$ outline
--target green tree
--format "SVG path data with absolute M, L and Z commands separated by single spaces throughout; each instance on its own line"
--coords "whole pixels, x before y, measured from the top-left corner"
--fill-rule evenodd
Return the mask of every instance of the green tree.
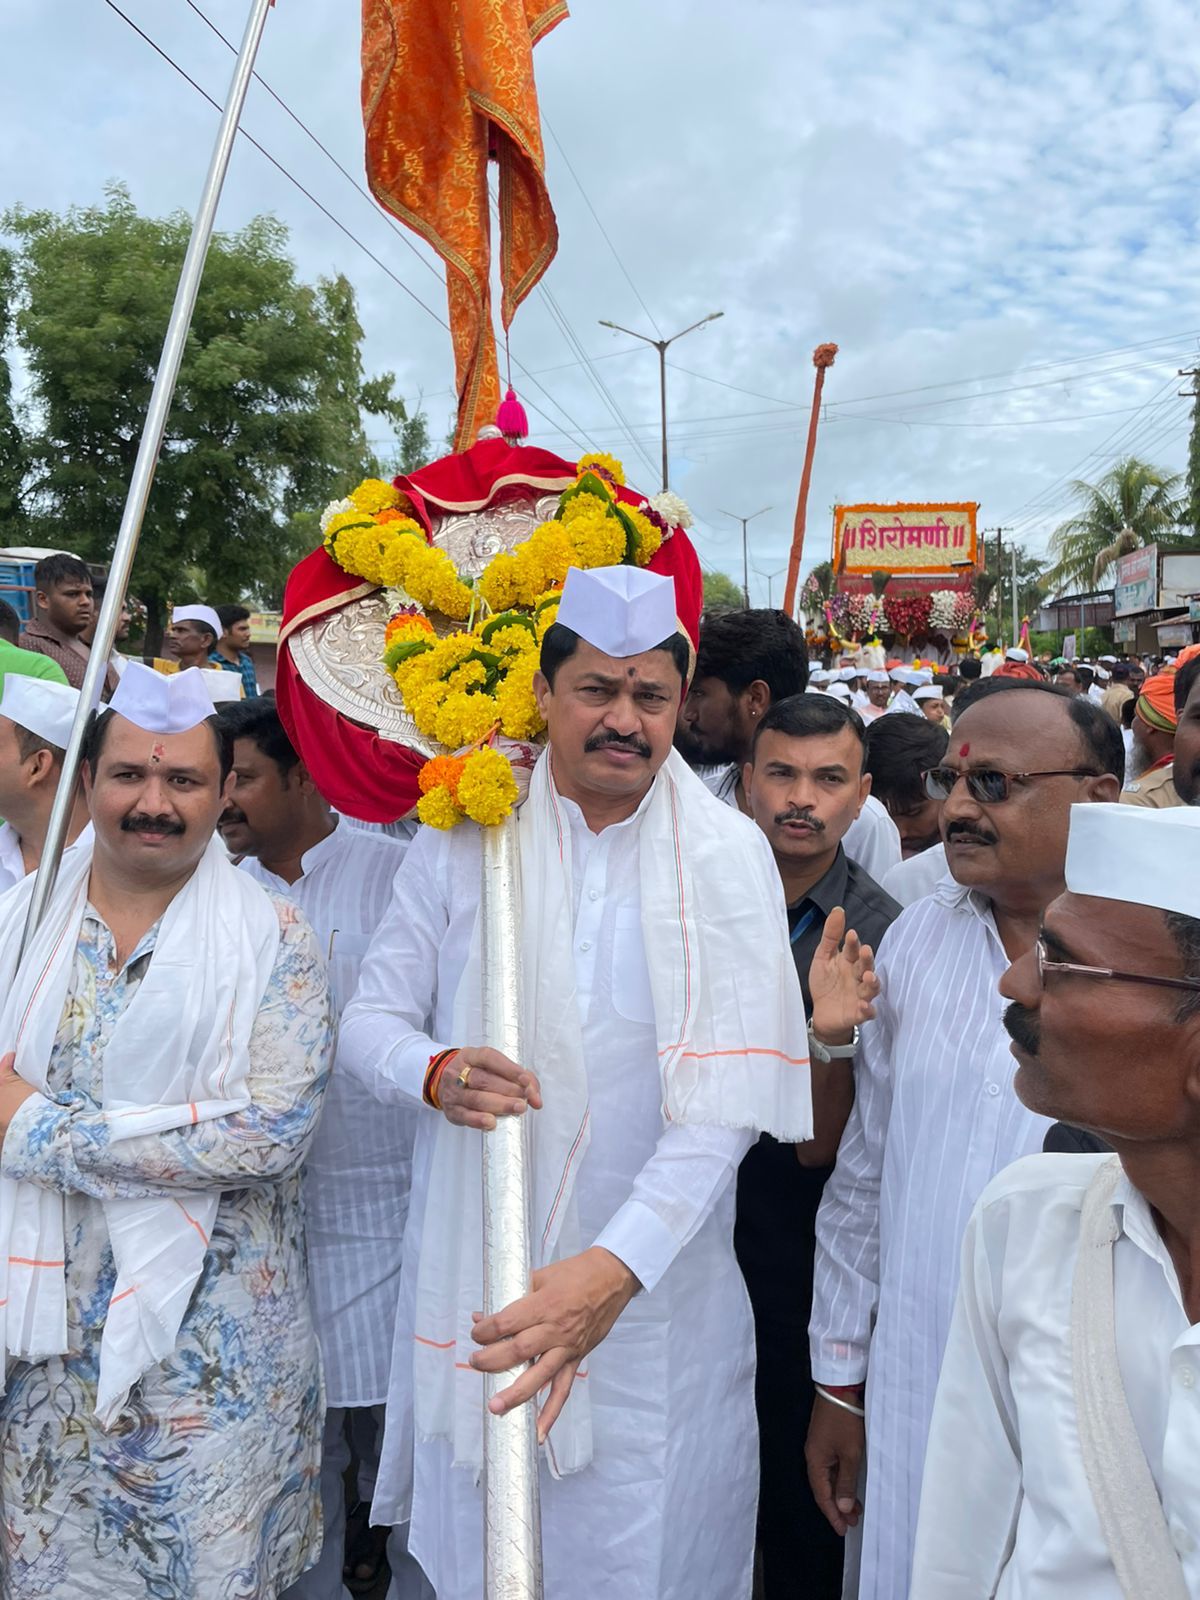
M 705 611 L 733 609 L 742 609 L 746 603 L 742 587 L 727 575 L 721 572 L 709 571 L 703 575 L 703 606 Z
M 213 237 L 134 567 L 132 588 L 148 606 L 147 647 L 158 647 L 169 599 L 180 596 L 189 567 L 204 575 L 210 601 L 242 594 L 277 600 L 288 570 L 315 541 L 315 517 L 326 500 L 378 466 L 366 442 L 363 412 L 384 416 L 396 428 L 408 421 L 389 374 L 366 380 L 360 354 L 362 335 L 352 288 L 342 276 L 309 286 L 297 280 L 282 224 L 262 216 L 238 232 Z M 98 562 L 111 555 L 190 227 L 184 215 L 158 219 L 140 217 L 123 187 L 111 186 L 104 205 L 55 214 L 17 209 L 3 219 L 14 246 L 4 300 L 29 370 L 26 503 L 35 542 L 70 548 Z
M 10 252 L 0 250 L 0 543 L 9 545 L 25 543 L 25 524 L 23 491 L 28 465 L 24 442 L 13 411 L 11 374 L 7 354 L 12 337 L 12 308 L 14 297 L 14 263 Z
M 1087 591 L 1099 586 L 1118 557 L 1172 532 L 1184 512 L 1182 497 L 1183 478 L 1132 457 L 1121 458 L 1095 485 L 1078 479 L 1072 486 L 1079 503 L 1076 513 L 1058 526 L 1050 538 L 1054 563 L 1045 578 L 1052 589 Z

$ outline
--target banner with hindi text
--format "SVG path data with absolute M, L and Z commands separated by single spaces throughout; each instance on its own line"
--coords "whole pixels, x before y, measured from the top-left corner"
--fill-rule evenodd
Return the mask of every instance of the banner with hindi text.
M 919 504 L 866 504 L 834 506 L 834 573 L 867 573 L 877 570 L 930 574 L 960 572 L 977 564 L 977 503 L 923 503 Z

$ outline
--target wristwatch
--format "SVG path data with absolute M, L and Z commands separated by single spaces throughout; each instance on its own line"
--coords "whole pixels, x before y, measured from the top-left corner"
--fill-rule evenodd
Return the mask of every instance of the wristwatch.
M 819 1040 L 814 1033 L 812 1021 L 808 1021 L 808 1036 L 811 1054 L 817 1061 L 826 1062 L 853 1058 L 856 1054 L 859 1042 L 860 1032 L 857 1026 L 853 1029 L 851 1041 L 844 1045 L 828 1045 Z

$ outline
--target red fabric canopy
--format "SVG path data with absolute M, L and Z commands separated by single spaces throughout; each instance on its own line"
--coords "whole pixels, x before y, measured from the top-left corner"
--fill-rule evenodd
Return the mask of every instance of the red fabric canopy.
M 378 734 L 329 707 L 300 679 L 287 643 L 293 631 L 372 592 L 374 587 L 345 572 L 319 547 L 292 569 L 285 593 L 275 694 L 282 722 L 320 790 L 337 810 L 366 822 L 391 822 L 410 814 L 418 799 L 417 776 L 425 757 Z M 430 533 L 432 515 L 476 510 L 527 494 L 531 487 L 543 493 L 559 493 L 576 480 L 576 466 L 549 452 L 529 446 L 511 447 L 502 439 L 489 439 L 393 481 L 410 501 L 416 518 Z M 703 580 L 695 549 L 682 530 L 676 530 L 649 564 L 649 569 L 675 579 L 677 614 L 695 646 L 698 642 Z M 644 497 L 629 490 L 620 490 L 619 499 L 638 505 Z

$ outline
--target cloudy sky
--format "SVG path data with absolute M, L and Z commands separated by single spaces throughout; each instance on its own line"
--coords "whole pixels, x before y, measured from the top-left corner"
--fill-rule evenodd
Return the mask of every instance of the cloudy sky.
M 760 602 L 786 558 L 812 388 L 811 349 L 829 338 L 842 348 L 828 381 L 811 498 L 807 560 L 828 557 L 832 504 L 861 499 L 979 500 L 981 526 L 1004 526 L 1039 550 L 1070 504 L 1069 479 L 1098 476 L 1126 449 L 1173 469 L 1184 465 L 1190 405 L 1175 374 L 1200 352 L 1196 182 L 1200 167 L 1200 38 L 1191 9 L 1177 0 L 574 0 L 574 14 L 538 47 L 537 65 L 561 251 L 547 278 L 519 315 L 512 340 L 535 441 L 573 457 L 582 441 L 619 453 L 633 482 L 653 491 L 659 470 L 657 359 L 652 349 L 597 325 L 604 318 L 665 337 L 717 309 L 723 319 L 672 346 L 669 371 L 672 486 L 693 504 L 702 560 L 741 579 L 741 531 L 729 517 L 771 508 L 751 524 L 751 593 Z M 240 38 L 249 0 L 5 0 L 6 92 L 0 104 L 0 199 L 42 208 L 93 203 L 118 178 L 147 213 L 195 207 L 217 119 L 202 97 L 132 29 L 135 23 L 214 97 L 223 98 L 233 58 L 203 19 Z M 408 400 L 425 404 L 438 437 L 450 419 L 452 366 L 440 279 L 428 256 L 358 192 L 261 86 L 253 86 L 244 125 L 343 226 L 344 232 L 246 142 L 240 140 L 218 221 L 229 229 L 266 210 L 285 221 L 303 275 L 345 272 L 359 291 L 369 370 L 393 369 Z M 355 0 L 278 0 L 258 63 L 263 79 L 353 175 L 362 174 Z

